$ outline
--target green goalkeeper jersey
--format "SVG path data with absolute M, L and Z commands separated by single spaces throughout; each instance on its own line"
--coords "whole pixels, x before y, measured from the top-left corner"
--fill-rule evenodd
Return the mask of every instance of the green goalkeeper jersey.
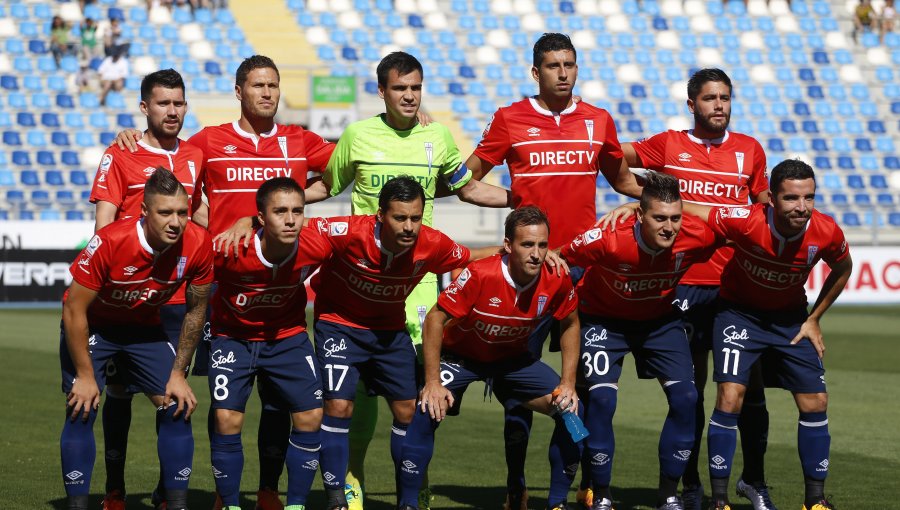
M 438 179 L 442 179 L 449 188 L 454 191 L 464 186 L 471 178 L 471 172 L 466 169 L 460 171 L 461 159 L 459 151 L 447 128 L 435 121 L 426 126 L 418 124 L 408 130 L 396 130 L 387 125 L 384 119 L 385 113 L 377 116 L 353 123 L 346 128 L 338 142 L 330 159 L 323 179 L 331 196 L 336 196 L 353 182 L 351 196 L 352 214 L 375 214 L 378 209 L 378 196 L 382 187 L 388 180 L 404 174 L 415 179 L 423 186 L 426 198 L 423 219 L 423 225 L 433 226 L 433 203 L 437 187 Z

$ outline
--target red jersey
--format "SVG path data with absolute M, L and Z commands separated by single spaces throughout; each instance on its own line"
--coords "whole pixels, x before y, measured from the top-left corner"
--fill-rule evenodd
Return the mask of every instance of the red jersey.
M 475 151 L 476 156 L 496 166 L 506 161 L 509 168 L 514 207 L 533 205 L 545 210 L 550 222 L 550 244 L 552 248 L 561 246 L 591 227 L 596 222 L 596 182 L 598 171 L 610 176 L 617 174 L 623 154 L 618 141 L 614 123 L 607 111 L 583 102 L 575 103 L 557 115 L 541 107 L 533 97 L 499 109 L 494 115 Z
M 122 325 L 156 325 L 160 323 L 159 310 L 183 283 L 189 282 L 195 286 L 212 283 L 213 256 L 212 242 L 208 232 L 195 224 L 188 222 L 180 241 L 161 252 L 155 252 L 146 240 L 141 218 L 131 218 L 114 222 L 98 231 L 69 268 L 75 282 L 98 293 L 88 310 L 88 322 L 93 326 Z
M 755 196 L 768 189 L 766 170 L 766 157 L 762 147 L 754 138 L 738 133 L 726 132 L 723 137 L 715 139 L 701 139 L 694 136 L 692 130 L 682 131 L 671 130 L 632 144 L 641 161 L 643 167 L 671 175 L 679 179 L 681 198 L 686 201 L 709 206 L 746 206 L 750 201 L 750 196 Z M 723 269 L 734 253 L 732 247 L 722 246 L 709 262 L 694 265 L 683 278 L 682 284 L 719 286 Z
M 218 286 L 212 300 L 212 312 L 211 323 L 213 335 L 224 335 L 245 340 L 277 340 L 298 334 L 306 330 L 305 310 L 307 302 L 305 280 L 332 252 L 331 245 L 316 228 L 308 227 L 301 230 L 299 239 L 290 255 L 278 265 L 264 259 L 261 243 L 262 230 L 258 231 L 250 247 L 241 249 L 241 254 L 237 258 L 219 253 L 215 258 L 215 275 Z
M 257 211 L 255 200 L 257 189 L 266 180 L 277 177 L 290 177 L 305 188 L 308 177 L 319 175 L 324 171 L 335 145 L 317 135 L 298 126 L 276 125 L 272 130 L 259 136 L 245 131 L 235 122 L 204 128 L 189 139 L 191 143 L 201 148 L 204 154 L 204 163 L 195 192 L 194 207 L 199 207 L 201 194 L 206 194 L 209 207 L 209 219 L 208 230 L 214 236 L 228 229 L 240 218 L 255 215 Z
M 439 295 L 438 305 L 453 317 L 444 330 L 443 349 L 463 357 L 482 362 L 492 362 L 516 357 L 528 353 L 528 338 L 544 316 L 550 314 L 557 320 L 563 319 L 577 309 L 577 300 L 570 277 L 566 275 L 558 276 L 544 264 L 539 275 L 530 283 L 523 287 L 516 284 L 509 273 L 507 256 L 498 254 L 469 264 L 452 284 Z
M 592 315 L 637 321 L 655 319 L 673 313 L 672 303 L 676 286 L 692 264 L 708 260 L 720 243 L 713 231 L 699 219 L 688 215 L 683 215 L 681 228 L 672 247 L 664 250 L 656 250 L 648 246 L 641 236 L 640 224 L 634 215 L 611 231 L 592 229 L 577 237 L 560 252 L 570 264 L 587 268 L 577 288 L 580 300 L 579 311 Z
M 763 204 L 736 208 L 718 208 L 711 211 L 708 220 L 710 227 L 720 235 L 726 237 L 735 244 L 735 254 L 723 273 L 720 295 L 725 299 L 760 310 L 783 310 L 807 306 L 804 286 L 810 272 L 820 259 L 832 264 L 839 262 L 849 255 L 849 250 L 843 232 L 833 219 L 814 210 L 804 230 L 794 237 L 786 238 L 777 232 L 774 226 L 772 208 Z
M 316 293 L 315 312 L 316 320 L 324 320 L 353 327 L 375 330 L 405 330 L 405 300 L 427 273 L 442 273 L 465 266 L 470 258 L 470 251 L 439 231 L 423 225 L 415 246 L 397 255 L 383 249 L 380 241 L 381 225 L 373 215 L 357 215 L 348 217 L 322 218 L 311 221 L 308 228 L 317 228 L 329 239 L 335 255 L 324 264 L 312 283 Z
M 174 152 L 154 147 L 139 140 L 137 152 L 122 151 L 115 147 L 108 148 L 105 152 L 95 177 L 90 198 L 91 203 L 102 201 L 111 203 L 117 207 L 115 220 L 141 216 L 141 206 L 143 199 L 143 191 L 146 181 L 156 168 L 161 166 L 172 171 L 185 189 L 189 198 L 189 204 L 194 191 L 196 177 L 202 167 L 203 153 L 198 147 L 179 140 Z M 182 286 L 170 299 L 169 304 L 185 304 L 185 290 Z

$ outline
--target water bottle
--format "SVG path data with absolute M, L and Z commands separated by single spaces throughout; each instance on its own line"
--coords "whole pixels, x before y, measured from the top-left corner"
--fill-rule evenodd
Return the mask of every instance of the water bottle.
M 588 437 L 589 433 L 582 421 L 577 414 L 567 409 L 567 410 L 557 409 L 574 443 L 577 443 Z M 552 395 L 554 398 L 558 396 L 560 392 L 558 388 L 553 391 Z

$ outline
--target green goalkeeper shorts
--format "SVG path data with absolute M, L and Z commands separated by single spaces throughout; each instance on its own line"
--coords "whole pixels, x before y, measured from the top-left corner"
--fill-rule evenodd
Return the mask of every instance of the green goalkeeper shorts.
M 405 308 L 406 312 L 406 326 L 414 345 L 421 345 L 422 341 L 422 331 L 425 317 L 428 312 L 437 302 L 438 293 L 437 276 L 429 272 L 412 292 L 407 299 Z

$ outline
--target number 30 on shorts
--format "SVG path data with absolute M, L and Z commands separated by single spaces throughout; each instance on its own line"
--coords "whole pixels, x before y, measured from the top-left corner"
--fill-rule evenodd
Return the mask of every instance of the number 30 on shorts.
M 609 370 L 609 357 L 605 351 L 598 350 L 593 353 L 585 352 L 582 355 L 582 359 L 584 363 L 585 371 L 585 377 L 590 377 L 595 374 L 601 376 L 606 374 Z

